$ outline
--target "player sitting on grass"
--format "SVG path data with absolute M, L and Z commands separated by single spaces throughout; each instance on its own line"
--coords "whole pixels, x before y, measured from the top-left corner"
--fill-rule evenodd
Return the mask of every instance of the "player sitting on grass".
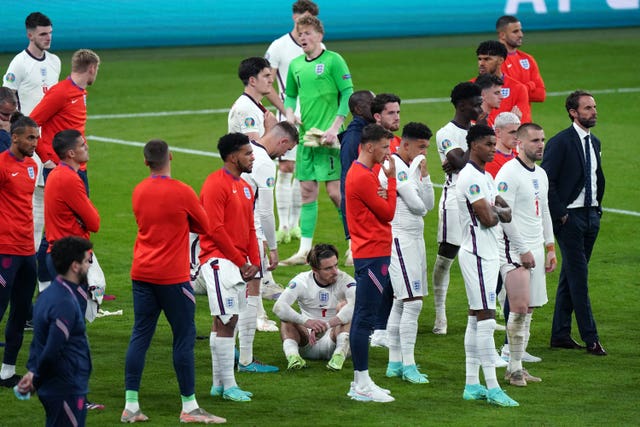
M 283 349 L 288 361 L 288 369 L 301 369 L 307 364 L 300 354 L 300 346 L 302 346 L 302 354 L 311 359 L 330 359 L 326 368 L 337 371 L 341 370 L 345 359 L 349 351 L 349 332 L 355 298 L 355 279 L 338 269 L 338 250 L 331 244 L 316 244 L 307 256 L 307 262 L 311 267 L 311 271 L 303 272 L 294 277 L 273 307 L 273 311 L 281 320 L 281 335 L 283 342 Z M 297 301 L 301 313 L 296 312 L 292 306 Z

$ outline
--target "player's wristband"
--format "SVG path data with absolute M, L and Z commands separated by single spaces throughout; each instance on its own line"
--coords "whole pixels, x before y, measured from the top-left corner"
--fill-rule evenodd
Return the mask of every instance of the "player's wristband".
M 550 244 L 545 245 L 545 247 L 547 252 L 555 252 L 555 246 L 552 242 L 551 244 Z

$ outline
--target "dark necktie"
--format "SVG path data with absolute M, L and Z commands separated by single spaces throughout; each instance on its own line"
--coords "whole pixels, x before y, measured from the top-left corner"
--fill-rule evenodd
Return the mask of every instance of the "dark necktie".
M 590 139 L 589 135 L 584 137 L 585 145 L 585 192 L 584 207 L 592 207 L 592 189 L 591 172 Z

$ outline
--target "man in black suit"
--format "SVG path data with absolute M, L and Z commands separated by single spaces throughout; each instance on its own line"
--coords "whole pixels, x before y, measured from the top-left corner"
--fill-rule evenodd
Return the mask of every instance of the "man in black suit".
M 596 123 L 597 115 L 595 99 L 586 91 L 576 91 L 567 96 L 566 108 L 573 125 L 560 132 L 548 141 L 541 166 L 547 172 L 549 179 L 549 205 L 554 228 L 554 232 L 562 253 L 562 266 L 557 291 L 551 338 L 551 348 L 584 348 L 571 338 L 571 316 L 574 311 L 582 340 L 586 343 L 588 352 L 594 355 L 603 356 L 607 354 L 600 343 L 588 293 L 588 263 L 600 228 L 601 206 L 605 185 L 605 181 L 601 166 L 601 141 L 589 132 Z

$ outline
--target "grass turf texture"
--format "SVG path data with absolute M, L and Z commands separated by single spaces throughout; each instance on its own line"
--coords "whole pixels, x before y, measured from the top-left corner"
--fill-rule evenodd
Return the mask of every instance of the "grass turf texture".
M 481 402 L 463 402 L 464 366 L 463 338 L 466 321 L 466 299 L 457 261 L 452 270 L 448 301 L 449 335 L 442 337 L 430 333 L 434 317 L 432 295 L 424 299 L 415 358 L 432 383 L 418 386 L 384 377 L 387 358 L 385 349 L 370 350 L 370 371 L 377 384 L 391 389 L 396 401 L 387 405 L 356 403 L 346 396 L 352 376 L 350 359 L 342 372 L 328 372 L 324 362 L 309 361 L 310 369 L 288 373 L 278 333 L 256 333 L 255 356 L 282 369 L 279 374 L 235 374 L 241 388 L 254 392 L 253 402 L 241 404 L 210 398 L 211 370 L 208 340 L 196 341 L 196 393 L 201 406 L 237 425 L 446 425 L 631 425 L 637 423 L 640 375 L 638 309 L 640 294 L 636 270 L 638 263 L 637 217 L 606 212 L 590 266 L 590 296 L 603 344 L 611 355 L 599 359 L 582 351 L 550 350 L 548 344 L 558 272 L 548 275 L 549 304 L 535 312 L 529 352 L 542 357 L 544 362 L 527 366 L 544 381 L 522 389 L 503 385 L 503 369 L 498 369 L 498 379 L 521 407 L 503 410 Z M 124 360 L 133 318 L 129 271 L 136 228 L 130 205 L 131 189 L 149 173 L 143 163 L 141 148 L 91 141 L 89 170 L 92 197 L 102 216 L 102 229 L 92 239 L 108 280 L 108 292 L 118 298 L 103 305 L 106 310 L 124 309 L 124 315 L 99 319 L 87 327 L 94 363 L 89 399 L 106 404 L 106 410 L 88 413 L 87 425 L 117 425 L 124 405 Z M 229 108 L 243 89 L 235 74 L 240 59 L 265 53 L 266 45 L 99 51 L 103 62 L 96 84 L 88 90 L 90 115 Z M 343 42 L 327 42 L 328 47 L 341 53 L 349 64 L 356 88 L 395 93 L 405 100 L 421 98 L 448 98 L 452 86 L 476 75 L 475 48 L 480 41 L 493 38 L 493 34 L 467 36 Z M 525 49 L 537 58 L 549 93 L 639 87 L 640 66 L 635 55 L 640 49 L 640 31 L 634 28 L 615 30 L 527 33 Z M 595 94 L 600 116 L 595 132 L 603 142 L 603 167 L 608 180 L 604 207 L 639 212 L 640 202 L 636 119 L 640 114 L 639 92 Z M 142 142 L 161 137 L 175 147 L 214 151 L 217 138 L 226 132 L 226 113 L 88 120 L 87 135 Z M 171 360 L 171 334 L 166 320 L 162 317 L 147 357 L 140 393 L 141 406 L 153 425 L 176 425 L 180 409 L 179 393 Z M 36 397 L 27 402 L 18 402 L 10 389 L 0 390 L 0 426 L 24 426 L 44 423 L 44 412 Z M 173 176 L 192 185 L 198 191 L 207 174 L 221 166 L 220 159 L 174 152 Z M 434 132 L 454 116 L 450 102 L 407 103 L 402 104 L 402 122 L 425 121 Z M 558 95 L 532 107 L 534 120 L 545 127 L 547 139 L 570 124 L 563 106 L 566 95 Z M 320 195 L 320 218 L 314 241 L 336 243 L 343 254 L 345 248 L 339 218 L 324 192 Z M 425 222 L 425 238 L 430 269 L 435 259 L 437 211 L 428 213 Z M 206 297 L 198 297 L 197 334 L 207 336 L 211 322 Z M 433 182 L 444 181 L 433 142 L 428 155 Z M 283 284 L 303 268 L 283 267 L 276 269 L 275 278 Z M 18 361 L 18 373 L 23 373 L 31 337 L 28 332 Z M 297 241 L 280 247 L 280 258 L 286 258 L 297 249 Z M 63 78 L 68 72 L 71 52 L 58 52 L 63 62 Z M 13 55 L 0 55 L 0 68 L 5 69 Z M 273 303 L 264 302 L 269 313 Z

